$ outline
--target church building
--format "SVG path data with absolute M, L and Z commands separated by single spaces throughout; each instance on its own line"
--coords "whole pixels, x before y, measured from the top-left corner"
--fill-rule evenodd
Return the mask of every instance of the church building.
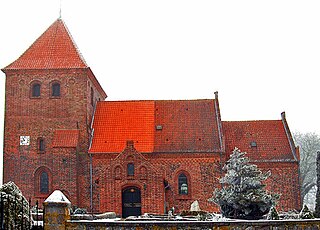
M 218 206 L 208 201 L 216 187 L 220 188 L 219 178 L 223 175 L 222 168 L 235 147 L 246 152 L 251 162 L 255 164 L 264 171 L 270 170 L 272 174 L 266 181 L 268 190 L 282 194 L 277 209 L 282 210 L 300 209 L 299 151 L 294 142 L 284 113 L 276 120 L 234 121 L 223 121 L 221 117 L 218 93 L 214 94 L 212 99 L 185 100 L 144 100 L 108 101 L 106 94 L 93 72 L 84 60 L 63 20 L 59 18 L 15 61 L 1 70 L 6 74 L 3 182 L 14 181 L 27 199 L 31 198 L 32 206 L 37 200 L 41 203 L 56 189 L 61 190 L 74 205 L 98 213 L 112 211 L 123 217 L 148 213 L 165 213 L 173 206 L 177 212 L 190 209 L 191 203 L 197 200 L 202 210 L 219 212 Z

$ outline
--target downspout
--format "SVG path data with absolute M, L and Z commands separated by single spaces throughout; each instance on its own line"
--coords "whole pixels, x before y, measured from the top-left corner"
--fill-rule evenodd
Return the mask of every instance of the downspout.
M 90 131 L 91 129 L 90 135 L 88 151 L 89 157 L 89 167 L 90 185 L 90 210 L 92 214 L 93 212 L 93 171 L 92 158 L 92 154 L 90 153 L 89 152 L 91 148 L 94 134 L 94 130 L 93 125 L 96 108 L 97 102 L 95 102 L 95 105 L 94 105 L 92 118 L 90 126 Z
M 93 211 L 93 170 L 92 159 L 92 155 L 88 150 L 89 158 L 89 163 L 90 179 L 90 208 L 92 214 Z M 91 149 L 92 142 L 94 133 L 94 129 L 92 129 L 92 131 L 90 135 L 89 150 Z

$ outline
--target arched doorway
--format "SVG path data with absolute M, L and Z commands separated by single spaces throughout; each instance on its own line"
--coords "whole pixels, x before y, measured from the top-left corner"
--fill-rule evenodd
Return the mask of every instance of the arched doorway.
M 122 217 L 135 216 L 137 216 L 141 215 L 141 192 L 139 188 L 131 186 L 126 188 L 122 191 Z

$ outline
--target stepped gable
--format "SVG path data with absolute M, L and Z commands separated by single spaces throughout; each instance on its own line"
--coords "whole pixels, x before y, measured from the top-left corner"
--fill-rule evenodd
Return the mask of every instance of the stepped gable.
M 86 68 L 88 67 L 79 51 L 68 30 L 62 19 L 59 18 L 15 61 L 2 70 L 27 69 L 58 69 L 65 68 L 63 69 L 74 68 Z
M 93 140 L 90 151 L 92 153 L 106 153 L 121 152 L 125 148 L 127 140 L 133 140 L 137 151 L 142 152 L 186 153 L 207 152 L 219 152 L 219 140 L 216 115 L 215 114 L 214 100 L 161 100 L 159 101 L 114 101 L 98 102 L 95 114 L 93 125 L 94 131 Z
M 231 154 L 235 147 L 239 148 L 242 152 L 247 152 L 246 156 L 250 158 L 251 161 L 257 161 L 261 162 L 266 161 L 291 161 L 295 160 L 291 150 L 284 126 L 281 120 L 262 120 L 258 121 L 223 121 L 223 128 L 226 140 L 226 153 L 228 156 Z M 257 144 L 254 147 L 254 141 Z

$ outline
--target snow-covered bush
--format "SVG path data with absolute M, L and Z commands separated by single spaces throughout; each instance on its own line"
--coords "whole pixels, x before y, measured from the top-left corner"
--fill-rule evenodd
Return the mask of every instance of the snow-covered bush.
M 313 211 L 310 211 L 307 205 L 304 205 L 304 206 L 299 215 L 299 218 L 302 219 L 313 219 L 315 218 L 312 212 Z
M 7 183 L 2 185 L 0 189 L 0 193 L 1 199 L 0 197 L 1 207 L 3 204 L 4 216 L 4 222 L 6 229 L 20 229 L 22 225 L 23 226 L 30 226 L 30 222 L 29 203 L 26 199 L 22 194 L 20 190 L 14 182 L 9 182 Z
M 279 217 L 279 215 L 275 207 L 271 207 L 271 208 L 267 216 L 267 219 L 270 220 L 277 220 L 281 219 Z
M 265 190 L 265 185 L 261 183 L 270 176 L 270 172 L 264 173 L 261 172 L 256 165 L 249 163 L 249 159 L 243 155 L 247 154 L 238 150 L 240 149 L 235 148 L 229 159 L 223 169 L 227 173 L 219 180 L 223 187 L 220 189 L 216 189 L 213 195 L 209 200 L 219 205 L 221 211 L 224 216 L 229 218 L 250 219 L 261 219 L 263 215 L 267 214 L 271 207 L 275 206 L 280 196 L 277 194 L 271 194 Z

